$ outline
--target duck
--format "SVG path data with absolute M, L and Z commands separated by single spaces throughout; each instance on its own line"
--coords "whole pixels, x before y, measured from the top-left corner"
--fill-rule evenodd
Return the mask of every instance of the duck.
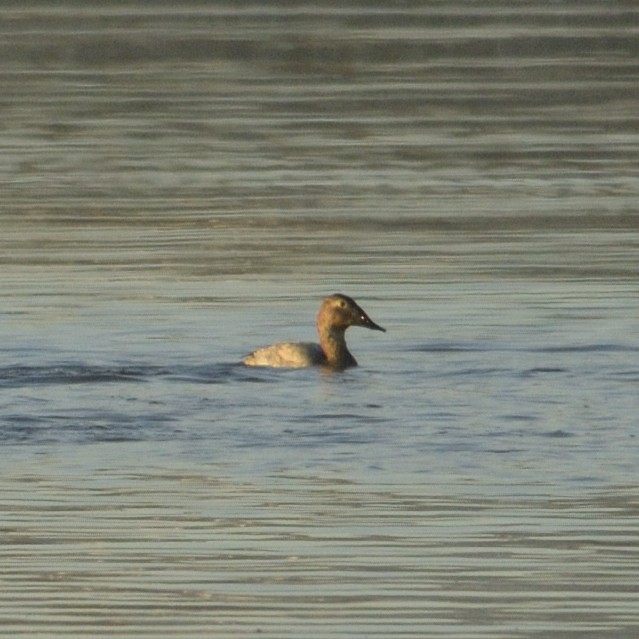
M 321 304 L 317 315 L 316 322 L 320 343 L 304 342 L 288 342 L 278 343 L 258 349 L 243 358 L 242 363 L 248 366 L 300 368 L 319 366 L 337 370 L 358 366 L 357 361 L 348 349 L 345 338 L 345 332 L 351 326 L 358 326 L 386 333 L 384 328 L 374 322 L 368 315 L 352 298 L 338 292 L 325 298 Z

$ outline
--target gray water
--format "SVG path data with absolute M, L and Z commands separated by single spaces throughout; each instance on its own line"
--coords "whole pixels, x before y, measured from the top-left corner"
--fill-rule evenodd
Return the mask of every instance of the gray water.
M 0 11 L 0 116 L 0 628 L 11 637 L 194 637 L 631 638 L 639 632 L 638 332 L 639 228 L 638 10 L 632 2 L 454 2 L 444 3 L 251 4 L 247 3 L 5 3 Z M 338 291 L 354 296 L 387 334 L 350 329 L 349 344 L 361 366 L 344 372 L 250 369 L 238 364 L 243 354 L 273 341 L 314 339 L 314 316 L 322 296 Z

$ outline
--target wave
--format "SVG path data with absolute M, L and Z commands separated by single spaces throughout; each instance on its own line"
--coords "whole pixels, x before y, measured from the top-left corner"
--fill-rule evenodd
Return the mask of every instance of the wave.
M 193 383 L 220 383 L 228 380 L 237 364 L 221 364 L 193 366 L 122 365 L 91 365 L 79 363 L 67 363 L 35 366 L 16 365 L 0 367 L 0 388 L 13 388 L 49 385 L 101 384 L 116 383 L 142 383 L 160 377 L 169 378 L 179 381 Z

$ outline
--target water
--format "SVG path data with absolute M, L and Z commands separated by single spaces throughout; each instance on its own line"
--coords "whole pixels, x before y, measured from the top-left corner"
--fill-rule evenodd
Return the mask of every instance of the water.
M 544 3 L 529 7 L 459 1 L 443 6 L 361 4 L 310 7 L 131 3 L 114 6 L 10 5 L 2 9 L 0 309 L 0 622 L 11 637 L 344 637 L 531 638 L 635 637 L 639 626 L 637 435 L 639 223 L 635 209 L 639 189 L 636 31 L 639 15 L 631 4 Z M 337 291 L 353 295 L 387 334 L 351 329 L 348 341 L 361 367 L 341 373 L 247 369 L 237 363 L 243 354 L 275 340 L 312 339 L 314 315 L 323 295 Z

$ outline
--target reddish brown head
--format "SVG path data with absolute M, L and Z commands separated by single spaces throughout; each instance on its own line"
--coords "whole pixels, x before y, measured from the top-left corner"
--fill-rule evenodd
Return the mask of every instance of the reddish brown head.
M 385 332 L 384 328 L 373 322 L 364 310 L 351 298 L 342 294 L 333 294 L 325 299 L 320 308 L 317 318 L 318 327 L 326 327 L 340 331 L 344 331 L 351 326 L 359 326 L 368 328 L 374 330 Z

